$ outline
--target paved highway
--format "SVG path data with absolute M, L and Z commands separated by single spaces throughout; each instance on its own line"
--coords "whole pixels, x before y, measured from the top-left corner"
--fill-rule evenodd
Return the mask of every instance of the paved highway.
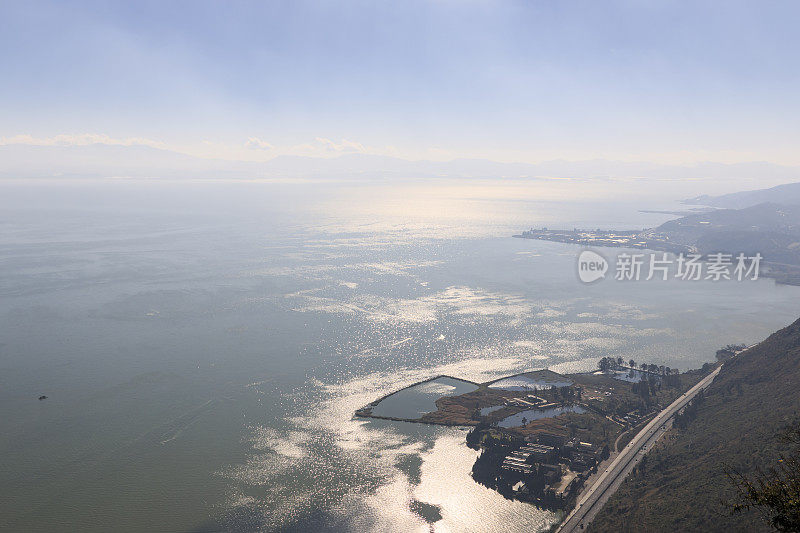
M 594 484 L 583 493 L 573 510 L 567 517 L 557 531 L 561 533 L 579 532 L 587 525 L 618 487 L 644 454 L 658 439 L 666 430 L 675 414 L 683 408 L 701 390 L 707 387 L 721 370 L 720 366 L 663 410 L 641 430 L 610 464 L 605 471 L 600 474 Z

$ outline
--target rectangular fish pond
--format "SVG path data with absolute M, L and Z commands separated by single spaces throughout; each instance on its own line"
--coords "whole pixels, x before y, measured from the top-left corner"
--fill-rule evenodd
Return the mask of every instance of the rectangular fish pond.
M 444 396 L 452 396 L 464 394 L 477 390 L 479 385 L 470 382 L 444 376 L 440 376 L 434 379 L 416 384 L 398 391 L 380 400 L 372 409 L 371 414 L 375 416 L 416 420 L 426 414 L 437 410 L 436 400 Z

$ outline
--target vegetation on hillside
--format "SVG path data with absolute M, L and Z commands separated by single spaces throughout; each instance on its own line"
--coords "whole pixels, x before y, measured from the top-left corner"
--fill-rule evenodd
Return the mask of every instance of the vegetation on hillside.
M 783 429 L 800 418 L 800 320 L 777 332 L 760 344 L 727 361 L 705 394 L 688 409 L 671 430 L 637 467 L 589 526 L 592 532 L 654 531 L 695 531 L 774 531 L 773 525 L 761 510 L 764 506 L 742 505 L 740 489 L 728 477 L 734 471 L 759 488 L 759 473 L 767 472 L 793 449 L 780 435 Z M 730 512 L 737 501 L 739 505 L 735 513 Z
M 747 476 L 733 469 L 729 469 L 728 476 L 739 492 L 739 499 L 731 503 L 731 513 L 734 514 L 755 509 L 763 514 L 765 520 L 777 530 L 783 532 L 800 532 L 800 422 L 794 422 L 781 434 L 782 440 L 793 446 L 792 452 L 780 458 L 777 463 L 766 472 L 760 471 L 754 476 Z

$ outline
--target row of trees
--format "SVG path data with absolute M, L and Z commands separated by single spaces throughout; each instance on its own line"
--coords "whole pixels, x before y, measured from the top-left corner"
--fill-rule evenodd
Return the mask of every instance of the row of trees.
M 656 392 L 661 388 L 661 381 L 652 378 L 649 380 L 645 380 L 632 384 L 632 392 L 639 395 L 645 402 L 648 406 L 655 400 L 651 400 L 650 396 L 655 396 Z
M 697 417 L 698 408 L 705 402 L 705 394 L 704 390 L 700 390 L 695 397 L 683 410 L 675 416 L 673 424 L 675 428 L 684 429 Z
M 663 376 L 667 376 L 680 373 L 678 369 L 672 369 L 663 365 L 658 365 L 646 363 L 642 363 L 637 366 L 636 360 L 630 359 L 625 367 L 625 360 L 621 357 L 616 358 L 610 357 L 602 357 L 598 363 L 598 366 L 601 371 L 618 370 L 639 370 Z
M 745 344 L 729 344 L 716 351 L 716 357 L 718 361 L 725 361 L 733 357 L 739 352 L 743 350 L 747 347 Z

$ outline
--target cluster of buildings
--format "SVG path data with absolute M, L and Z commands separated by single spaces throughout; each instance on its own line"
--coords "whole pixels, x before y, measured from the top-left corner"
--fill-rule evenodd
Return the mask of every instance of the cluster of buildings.
M 624 247 L 657 250 L 678 253 L 692 251 L 690 246 L 675 242 L 665 233 L 657 233 L 651 230 L 640 231 L 612 230 L 581 230 L 577 228 L 560 230 L 549 230 L 545 227 L 540 229 L 531 228 L 513 237 L 544 240 L 556 242 L 579 244 L 589 246 Z
M 576 439 L 568 440 L 564 436 L 539 432 L 535 437 L 529 437 L 524 444 L 505 457 L 502 462 L 500 476 L 508 483 L 519 498 L 543 501 L 554 504 L 562 504 L 571 496 L 576 493 L 584 481 L 595 471 L 598 464 L 608 456 L 608 447 L 601 448 L 591 443 L 581 442 Z
M 533 394 L 529 394 L 524 397 L 512 397 L 506 399 L 506 405 L 510 405 L 527 409 L 533 408 L 540 409 L 546 409 L 546 408 L 558 406 L 560 404 L 553 402 L 549 402 L 545 399 Z
M 594 230 L 580 230 L 576 228 L 572 230 L 549 230 L 545 227 L 538 229 L 532 228 L 523 232 L 519 237 L 560 242 L 583 244 L 590 244 L 600 246 L 618 246 L 645 247 L 648 241 L 642 239 L 639 232 L 635 231 L 608 231 L 600 229 Z

